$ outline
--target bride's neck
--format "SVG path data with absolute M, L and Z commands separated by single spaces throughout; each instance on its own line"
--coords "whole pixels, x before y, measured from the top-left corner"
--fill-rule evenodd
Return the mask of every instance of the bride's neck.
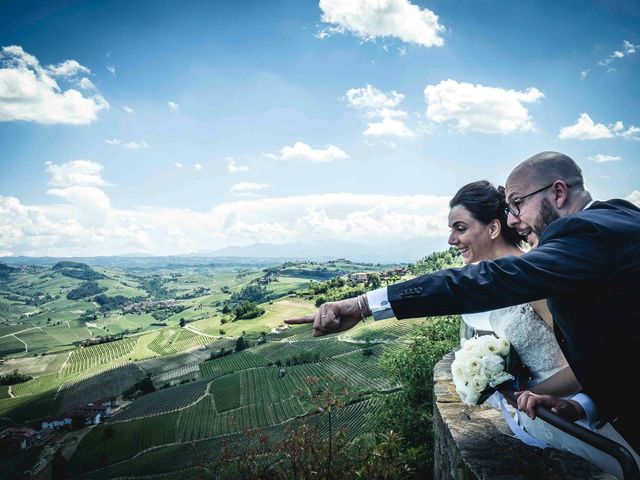
M 495 246 L 490 254 L 490 260 L 494 260 L 505 256 L 512 255 L 518 256 L 524 253 L 521 249 L 514 245 L 510 244 L 503 240 L 496 240 L 496 244 Z

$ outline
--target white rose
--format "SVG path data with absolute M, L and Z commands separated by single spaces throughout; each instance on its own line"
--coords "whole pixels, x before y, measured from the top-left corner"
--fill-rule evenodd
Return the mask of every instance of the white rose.
M 464 369 L 464 365 L 462 361 L 458 359 L 456 359 L 452 362 L 451 369 L 451 370 L 454 382 L 458 379 L 465 379 L 466 375 L 466 373 Z
M 499 339 L 500 347 L 500 355 L 507 356 L 510 350 L 510 342 L 505 338 L 501 338 Z
M 480 357 L 473 356 L 468 358 L 464 360 L 464 370 L 467 375 L 479 374 L 481 366 L 481 361 Z
M 487 379 L 480 375 L 476 375 L 472 377 L 471 377 L 469 381 L 469 386 L 471 387 L 472 391 L 474 391 L 479 394 L 480 393 L 485 390 L 488 384 Z

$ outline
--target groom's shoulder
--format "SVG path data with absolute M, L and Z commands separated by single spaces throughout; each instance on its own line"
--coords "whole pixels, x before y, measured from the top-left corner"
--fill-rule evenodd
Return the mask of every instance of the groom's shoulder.
M 544 236 L 549 237 L 577 234 L 597 235 L 603 233 L 611 234 L 615 230 L 625 231 L 634 230 L 640 231 L 640 208 L 625 200 L 618 199 L 603 201 L 596 201 L 587 209 L 559 218 L 550 224 Z

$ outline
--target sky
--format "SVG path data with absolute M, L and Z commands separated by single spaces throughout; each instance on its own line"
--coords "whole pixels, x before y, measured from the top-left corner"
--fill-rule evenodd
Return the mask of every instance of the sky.
M 350 242 L 371 244 L 390 251 L 409 238 L 446 248 L 448 201 L 460 186 L 482 178 L 503 185 L 512 167 L 537 152 L 552 150 L 570 155 L 581 167 L 594 199 L 626 198 L 640 205 L 640 3 L 633 1 L 418 1 L 414 0 L 134 1 L 2 1 L 0 10 L 0 256 L 84 256 L 132 254 L 179 255 L 257 243 Z

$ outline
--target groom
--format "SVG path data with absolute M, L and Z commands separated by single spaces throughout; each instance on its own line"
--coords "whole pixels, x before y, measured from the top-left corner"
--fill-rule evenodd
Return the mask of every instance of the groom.
M 638 408 L 623 389 L 629 383 L 629 370 L 636 367 L 635 354 L 640 345 L 640 209 L 625 200 L 593 201 L 585 188 L 581 170 L 570 157 L 556 152 L 543 152 L 524 161 L 513 170 L 506 182 L 508 221 L 527 240 L 534 234 L 539 237 L 538 247 L 519 257 L 511 256 L 454 269 L 447 269 L 373 291 L 356 298 L 323 304 L 315 315 L 288 320 L 290 324 L 313 323 L 314 336 L 346 330 L 371 314 L 377 320 L 394 316 L 398 319 L 486 311 L 546 298 L 554 320 L 555 334 L 568 362 L 584 390 L 596 403 L 601 425 L 609 421 L 636 451 L 640 451 Z M 538 397 L 526 392 L 521 404 L 531 412 L 536 405 L 550 406 L 561 413 L 572 407 L 553 397 Z

